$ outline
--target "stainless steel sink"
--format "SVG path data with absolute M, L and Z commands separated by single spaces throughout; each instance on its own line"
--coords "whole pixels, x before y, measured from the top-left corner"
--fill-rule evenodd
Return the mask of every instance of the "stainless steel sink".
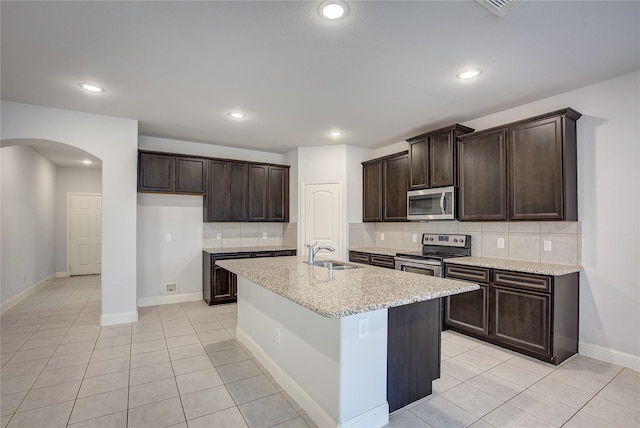
M 337 261 L 325 260 L 314 261 L 314 266 L 322 267 L 326 267 L 327 269 L 336 270 L 347 270 L 360 268 L 361 266 L 346 263 Z

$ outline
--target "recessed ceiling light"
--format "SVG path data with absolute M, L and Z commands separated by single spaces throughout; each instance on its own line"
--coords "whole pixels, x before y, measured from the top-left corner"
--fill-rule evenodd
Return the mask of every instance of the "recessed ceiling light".
M 230 111 L 229 116 L 235 119 L 241 119 L 247 116 L 244 113 L 240 112 L 231 112 Z
M 333 130 L 328 133 L 328 135 L 334 138 L 336 138 L 341 136 L 344 134 L 341 131 L 337 130 Z
M 472 79 L 480 75 L 482 71 L 479 69 L 474 68 L 470 69 L 467 69 L 460 72 L 456 75 L 458 79 L 467 80 Z
M 94 84 L 90 83 L 80 83 L 79 86 L 87 91 L 94 93 L 99 93 L 106 92 L 104 88 Z
M 322 16 L 328 19 L 333 20 L 338 19 L 343 17 L 347 14 L 348 10 L 348 6 L 343 2 L 339 0 L 328 0 L 330 1 L 323 2 L 320 6 L 320 12 Z

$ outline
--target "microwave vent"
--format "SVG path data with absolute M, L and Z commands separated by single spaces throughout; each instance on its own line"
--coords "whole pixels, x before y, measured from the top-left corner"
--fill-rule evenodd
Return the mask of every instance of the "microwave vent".
M 521 2 L 521 0 L 475 0 L 496 15 L 501 17 L 511 11 L 511 9 Z

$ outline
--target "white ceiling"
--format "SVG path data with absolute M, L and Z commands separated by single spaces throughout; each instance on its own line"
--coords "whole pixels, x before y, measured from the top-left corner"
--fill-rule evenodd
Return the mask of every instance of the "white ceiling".
M 462 122 L 640 69 L 640 1 L 524 1 L 501 19 L 473 1 L 347 1 L 350 11 L 345 19 L 335 22 L 321 18 L 317 12 L 320 1 L 103 2 L 1 1 L 1 89 L 2 99 L 139 120 L 139 134 L 282 153 L 297 147 L 339 143 L 375 148 L 396 142 L 440 126 Z M 480 67 L 484 73 L 473 82 L 457 81 L 455 73 L 468 66 Z M 77 86 L 80 81 L 97 82 L 107 88 L 104 94 L 89 95 Z M 231 120 L 226 113 L 240 109 L 248 115 L 243 121 Z M 345 133 L 338 141 L 326 135 L 334 127 Z

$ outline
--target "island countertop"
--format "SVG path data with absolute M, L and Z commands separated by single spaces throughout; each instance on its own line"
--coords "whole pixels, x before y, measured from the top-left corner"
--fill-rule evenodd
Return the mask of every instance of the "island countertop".
M 229 271 L 327 318 L 337 318 L 444 297 L 450 295 L 480 289 L 477 284 L 404 272 L 361 264 L 349 263 L 360 267 L 356 269 L 330 271 L 326 267 L 308 266 L 304 257 L 290 257 L 225 260 L 217 261 L 216 264 Z

